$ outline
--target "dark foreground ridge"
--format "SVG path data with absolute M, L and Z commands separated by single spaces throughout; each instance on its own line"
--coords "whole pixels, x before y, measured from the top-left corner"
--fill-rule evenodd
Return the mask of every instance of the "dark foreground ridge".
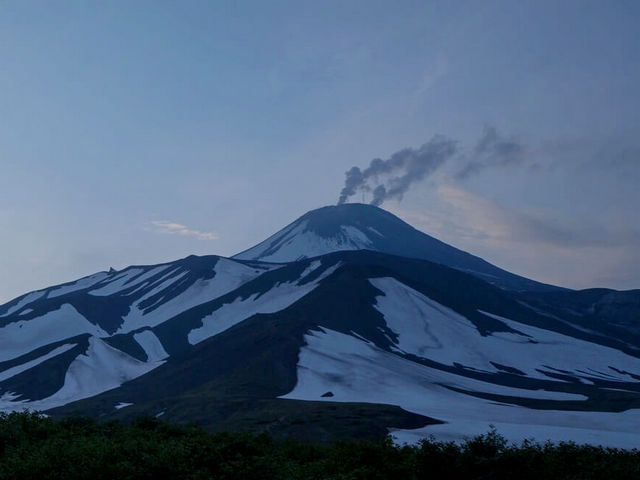
M 525 442 L 519 445 L 508 444 L 498 433 L 490 432 L 458 444 L 425 440 L 417 446 L 394 446 L 389 436 L 375 441 L 341 441 L 323 445 L 289 440 L 276 440 L 267 435 L 217 433 L 211 434 L 196 426 L 179 427 L 156 419 L 140 418 L 129 425 L 117 422 L 99 423 L 90 419 L 75 417 L 57 422 L 31 413 L 0 414 L 0 479 L 148 479 L 152 478 L 269 480 L 324 479 L 454 479 L 459 478 L 490 479 L 631 479 L 640 476 L 640 452 L 563 443 L 558 444 Z

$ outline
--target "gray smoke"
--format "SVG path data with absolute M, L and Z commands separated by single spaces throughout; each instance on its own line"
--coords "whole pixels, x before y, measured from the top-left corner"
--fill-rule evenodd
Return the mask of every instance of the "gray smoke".
M 355 166 L 348 171 L 346 173 L 345 185 L 342 190 L 339 199 L 338 204 L 343 204 L 347 199 L 355 194 L 361 187 L 364 183 L 364 179 L 363 174 L 359 167 Z
M 387 191 L 384 185 L 378 185 L 373 191 L 373 198 L 371 202 L 370 202 L 372 205 L 379 206 L 383 203 L 385 198 L 387 195 Z
M 370 204 L 380 206 L 384 201 L 395 198 L 401 200 L 413 183 L 421 181 L 430 175 L 457 152 L 457 142 L 442 136 L 434 136 L 431 140 L 418 149 L 406 148 L 395 153 L 389 158 L 385 160 L 377 158 L 372 160 L 367 168 L 363 170 L 355 166 L 346 172 L 345 184 L 340 194 L 338 204 L 343 204 L 352 196 L 359 192 L 373 192 L 373 198 Z
M 458 179 L 463 180 L 475 175 L 488 168 L 496 167 L 513 166 L 521 164 L 525 158 L 525 150 L 523 146 L 514 139 L 506 139 L 499 135 L 495 127 L 486 126 L 482 136 L 477 143 L 474 149 L 473 158 L 455 175 Z

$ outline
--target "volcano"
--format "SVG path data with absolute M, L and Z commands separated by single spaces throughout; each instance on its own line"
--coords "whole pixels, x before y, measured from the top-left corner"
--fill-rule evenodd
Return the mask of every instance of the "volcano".
M 448 266 L 471 274 L 500 287 L 514 290 L 554 291 L 560 288 L 533 281 L 506 271 L 495 266 L 478 257 L 451 246 L 416 229 L 389 212 L 371 205 L 354 203 L 325 207 L 310 211 L 264 241 L 253 247 L 234 256 L 235 259 L 264 261 L 269 262 L 289 262 L 318 256 L 337 251 L 350 250 L 370 250 L 395 255 L 426 260 Z
M 443 439 L 459 439 L 487 431 L 492 424 L 509 439 L 567 440 L 624 447 L 638 446 L 640 391 L 640 292 L 599 289 L 576 291 L 539 283 L 508 272 L 419 231 L 388 212 L 368 205 L 348 204 L 317 209 L 306 214 L 261 243 L 230 258 L 215 256 L 192 256 L 172 262 L 100 272 L 72 282 L 29 293 L 0 307 L 0 410 L 36 409 L 54 417 L 82 414 L 102 419 L 131 419 L 144 414 L 176 422 L 198 422 L 210 430 L 267 431 L 275 435 L 323 441 L 344 437 L 371 438 L 391 432 L 398 441 L 414 441 L 428 434 Z

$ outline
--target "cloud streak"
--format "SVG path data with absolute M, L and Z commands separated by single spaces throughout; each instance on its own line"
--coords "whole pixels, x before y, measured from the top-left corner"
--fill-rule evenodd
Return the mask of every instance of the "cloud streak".
M 446 204 L 453 208 L 453 215 L 459 219 L 458 223 L 466 228 L 478 238 L 491 239 L 535 245 L 547 245 L 566 249 L 589 248 L 603 248 L 610 249 L 637 245 L 640 241 L 640 232 L 629 226 L 615 227 L 606 222 L 602 225 L 595 222 L 587 226 L 582 222 L 571 222 L 566 217 L 561 221 L 555 216 L 529 214 L 504 207 L 484 197 L 446 183 L 438 188 L 438 196 Z
M 172 234 L 196 238 L 200 240 L 215 240 L 219 238 L 219 235 L 215 232 L 207 232 L 188 228 L 184 225 L 175 222 L 164 220 L 159 221 L 153 221 L 149 222 L 154 232 L 162 234 Z
M 557 212 L 547 211 L 522 212 L 478 194 L 466 190 L 459 183 L 444 183 L 437 188 L 429 210 L 413 208 L 406 210 L 395 204 L 391 210 L 420 229 L 448 243 L 474 254 L 508 270 L 543 282 L 575 288 L 612 287 L 626 289 L 638 288 L 638 265 L 640 261 L 640 253 L 637 247 L 640 242 L 640 228 L 625 222 L 615 222 L 610 218 L 575 218 L 565 215 L 559 218 Z

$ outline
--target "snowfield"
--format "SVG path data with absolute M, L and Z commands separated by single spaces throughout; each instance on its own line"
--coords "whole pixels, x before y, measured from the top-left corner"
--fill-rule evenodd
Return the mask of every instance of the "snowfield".
M 159 300 L 159 305 L 154 310 L 151 305 L 144 309 L 140 305 L 151 297 L 169 289 L 177 284 L 188 272 L 184 272 L 174 276 L 165 276 L 156 281 L 152 289 L 134 303 L 127 315 L 123 317 L 123 323 L 118 330 L 118 333 L 126 333 L 147 326 L 153 327 L 191 308 L 219 297 L 233 290 L 264 272 L 248 266 L 241 263 L 220 258 L 214 267 L 215 275 L 212 279 L 198 279 L 183 292 L 168 301 Z M 144 310 L 150 310 L 146 314 Z
M 63 405 L 72 401 L 90 397 L 119 386 L 125 382 L 144 374 L 161 365 L 163 361 L 156 361 L 142 362 L 110 346 L 105 342 L 95 337 L 90 337 L 89 346 L 85 354 L 78 355 L 68 368 L 62 388 L 49 397 L 40 400 L 32 401 L 28 399 L 16 399 L 16 394 L 6 393 L 0 400 L 0 411 L 17 411 L 27 408 L 33 410 L 44 410 Z
M 256 293 L 245 299 L 237 297 L 230 303 L 225 304 L 211 314 L 202 319 L 202 326 L 192 330 L 188 335 L 188 340 L 190 344 L 194 345 L 222 332 L 242 321 L 256 314 L 265 314 L 278 312 L 288 307 L 309 293 L 325 278 L 332 274 L 340 265 L 339 263 L 327 268 L 315 281 L 300 285 L 299 283 L 315 269 L 319 267 L 319 262 L 313 262 L 304 272 L 300 279 L 294 282 L 278 284 L 268 291 L 262 294 Z
M 46 292 L 42 290 L 26 294 L 14 305 L 7 310 L 4 314 L 0 315 L 0 318 L 8 316 L 18 311 L 28 305 L 43 297 Z
M 349 225 L 340 227 L 340 234 L 330 238 L 323 237 L 308 229 L 308 221 L 302 221 L 288 227 L 254 247 L 233 257 L 242 260 L 258 259 L 265 262 L 287 262 L 314 257 L 341 250 L 357 250 L 371 248 L 372 243 L 366 234 L 357 228 Z
M 529 377 L 556 380 L 544 373 L 561 370 L 583 379 L 596 378 L 624 382 L 635 381 L 631 375 L 619 373 L 609 366 L 640 376 L 640 359 L 636 358 L 614 349 L 524 324 L 485 312 L 479 312 L 501 322 L 520 333 L 496 332 L 488 336 L 482 336 L 472 322 L 449 308 L 441 305 L 393 278 L 373 278 L 368 281 L 384 294 L 376 297 L 375 308 L 382 313 L 389 328 L 398 335 L 397 351 L 409 353 L 447 365 L 458 363 L 471 368 L 492 372 L 500 372 L 491 362 L 518 369 Z
M 168 353 L 165 350 L 157 336 L 150 330 L 147 330 L 140 332 L 133 335 L 134 338 L 143 349 L 148 357 L 147 361 L 154 362 L 163 360 L 169 357 Z
M 597 443 L 624 448 L 631 448 L 640 446 L 640 412 L 633 410 L 620 413 L 580 412 L 537 410 L 485 400 L 449 390 L 447 385 L 473 391 L 532 398 L 562 400 L 581 400 L 583 396 L 550 391 L 517 389 L 495 385 L 447 373 L 412 362 L 351 336 L 324 328 L 318 331 L 311 331 L 305 337 L 306 345 L 301 349 L 298 366 L 298 382 L 291 392 L 281 397 L 300 400 L 378 403 L 396 405 L 406 410 L 444 421 L 446 424 L 429 426 L 422 429 L 392 432 L 398 442 L 414 442 L 431 434 L 442 440 L 462 440 L 467 437 L 487 432 L 492 424 L 509 440 L 517 441 L 532 437 L 542 440 L 571 440 L 582 443 Z M 327 392 L 332 392 L 334 397 L 326 398 L 321 396 Z
M 98 336 L 109 336 L 106 332 L 99 327 L 92 324 L 72 306 L 64 303 L 60 308 L 33 319 L 14 322 L 0 328 L 0 361 L 12 359 L 30 352 L 40 347 L 86 333 Z
M 65 344 L 56 348 L 55 348 L 46 354 L 17 366 L 4 370 L 0 374 L 0 382 L 26 371 L 38 365 L 51 358 L 53 358 L 75 347 L 75 344 Z
M 231 392 L 240 380 L 247 397 L 264 395 L 262 365 L 278 383 L 296 369 L 297 385 L 282 398 L 313 401 L 385 403 L 446 422 L 415 430 L 393 431 L 397 442 L 413 442 L 427 434 L 448 441 L 484 433 L 493 425 L 510 440 L 529 438 L 576 441 L 626 447 L 640 447 L 640 412 L 602 413 L 640 404 L 640 333 L 633 321 L 640 313 L 640 291 L 618 292 L 602 289 L 580 292 L 542 284 L 510 273 L 417 230 L 390 213 L 369 205 L 347 204 L 313 210 L 259 244 L 231 258 L 190 256 L 174 262 L 99 272 L 71 282 L 29 293 L 0 307 L 0 411 L 51 409 L 116 388 L 165 364 L 160 371 L 98 400 L 87 412 L 108 417 L 122 408 L 163 416 L 163 395 L 150 401 L 140 392 L 169 390 L 164 383 L 179 371 L 174 394 L 206 403 L 201 387 L 214 379 L 229 378 Z M 259 364 L 258 368 L 240 376 L 217 377 L 207 360 L 220 354 L 220 342 L 202 342 L 225 331 L 223 340 L 244 349 L 229 358 L 230 367 Z M 258 314 L 272 315 L 264 322 L 251 322 L 252 333 L 232 327 Z M 475 323 L 504 324 L 503 332 L 480 333 Z M 270 356 L 274 345 L 282 345 L 286 355 Z M 447 295 L 430 297 L 420 292 L 447 291 Z M 289 350 L 291 345 L 302 345 L 298 356 Z M 295 315 L 295 323 L 284 323 Z

